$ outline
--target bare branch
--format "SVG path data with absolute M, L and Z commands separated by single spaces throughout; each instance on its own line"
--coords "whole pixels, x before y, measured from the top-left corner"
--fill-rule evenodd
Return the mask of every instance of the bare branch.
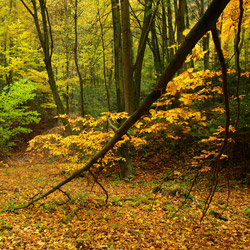
M 34 13 L 32 11 L 24 1 L 25 0 L 20 0 L 25 7 L 32 16 L 34 19 Z
M 108 115 L 106 115 L 107 121 L 108 121 L 108 125 L 111 127 L 114 132 L 118 131 L 118 128 L 112 124 L 111 120 L 110 120 Z
M 216 24 L 212 30 L 212 35 L 216 51 L 221 65 L 223 84 L 223 88 L 224 102 L 226 114 L 225 134 L 223 143 L 221 148 L 216 157 L 215 166 L 213 176 L 213 182 L 208 196 L 206 200 L 202 214 L 201 221 L 202 221 L 206 214 L 208 210 L 216 190 L 216 188 L 219 182 L 219 178 L 218 174 L 220 169 L 221 159 L 221 157 L 224 151 L 228 141 L 229 133 L 230 118 L 229 109 L 228 91 L 227 88 L 227 67 L 225 61 L 217 31 Z
M 106 197 L 105 204 L 107 204 L 109 196 L 108 197 L 108 192 L 107 191 L 102 184 L 98 181 L 97 177 L 93 174 L 93 172 L 89 170 L 90 175 L 91 174 L 95 181 L 101 188 L 105 193 Z

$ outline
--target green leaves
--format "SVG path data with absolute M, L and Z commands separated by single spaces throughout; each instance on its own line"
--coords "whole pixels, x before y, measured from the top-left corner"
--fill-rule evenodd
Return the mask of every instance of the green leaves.
M 29 106 L 28 102 L 34 99 L 36 95 L 35 91 L 36 89 L 35 85 L 27 79 L 21 79 L 20 81 L 16 82 L 9 86 L 5 87 L 0 95 L 0 150 L 7 151 L 15 144 L 10 140 L 14 139 L 14 136 L 24 133 L 29 133 L 33 130 L 24 126 L 34 123 L 38 123 L 40 120 L 38 111 L 32 111 Z

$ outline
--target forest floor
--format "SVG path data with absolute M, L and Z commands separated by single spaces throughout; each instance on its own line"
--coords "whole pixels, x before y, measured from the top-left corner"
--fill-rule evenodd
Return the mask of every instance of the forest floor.
M 200 221 L 205 200 L 209 193 L 208 181 L 203 178 L 198 179 L 192 194 L 187 193 L 194 178 L 195 174 L 182 168 L 172 171 L 176 166 L 171 160 L 165 162 L 157 161 L 157 155 L 148 161 L 135 160 L 134 164 L 137 168 L 137 175 L 129 181 L 122 181 L 116 175 L 102 176 L 98 179 L 108 192 L 109 197 L 107 205 L 105 205 L 105 195 L 102 189 L 95 183 L 94 187 L 90 176 L 77 178 L 61 188 L 63 192 L 70 192 L 71 200 L 62 192 L 58 191 L 32 206 L 25 209 L 10 212 L 8 211 L 21 204 L 27 203 L 28 199 L 39 193 L 47 190 L 64 178 L 60 173 L 53 162 L 46 161 L 35 164 L 30 164 L 26 156 L 20 153 L 9 158 L 6 165 L 0 165 L 0 249 L 132 249 L 250 249 L 250 189 L 233 180 L 230 184 L 230 196 L 227 208 L 223 211 L 226 204 L 228 195 L 226 182 L 220 183 L 207 215 L 200 224 Z M 170 171 L 170 176 L 163 181 L 165 174 Z M 186 202 L 179 211 L 179 206 L 183 204 L 186 196 Z

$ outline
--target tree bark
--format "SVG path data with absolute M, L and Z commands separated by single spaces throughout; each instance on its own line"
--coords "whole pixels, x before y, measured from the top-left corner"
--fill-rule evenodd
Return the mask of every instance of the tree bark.
M 203 66 L 204 70 L 209 69 L 209 33 L 207 33 L 206 36 L 203 37 L 202 40 L 203 51 L 207 51 L 207 52 L 204 56 L 203 62 Z M 202 17 L 205 11 L 205 5 L 204 0 L 201 0 L 201 4 L 200 17 Z
M 178 11 L 176 16 L 177 36 L 178 48 L 181 45 L 185 38 L 184 34 L 183 33 L 186 27 L 185 25 L 186 5 L 186 1 L 184 0 L 179 0 Z M 186 65 L 184 62 L 180 70 L 180 72 L 184 72 L 186 69 Z
M 36 0 L 31 0 L 33 7 L 33 11 L 29 7 L 24 0 L 20 0 L 31 15 L 35 23 L 36 28 L 38 36 L 41 46 L 43 50 L 44 58 L 46 69 L 48 75 L 49 83 L 55 103 L 57 107 L 58 114 L 65 114 L 65 110 L 59 94 L 52 66 L 53 43 L 53 40 L 51 26 L 45 0 L 39 0 L 40 9 L 37 5 Z M 66 125 L 66 131 L 68 135 L 72 134 L 71 128 L 63 118 L 62 120 L 63 124 Z M 41 17 L 41 24 L 39 20 L 39 15 L 38 11 L 40 11 Z
M 154 18 L 155 12 L 154 14 L 150 13 L 150 11 L 152 7 L 152 0 L 146 0 L 145 2 L 145 6 L 143 24 L 138 46 L 136 60 L 133 68 L 134 68 L 133 76 L 134 86 L 134 108 L 136 109 L 139 107 L 140 101 L 141 81 L 142 67 L 147 41 L 150 29 L 150 25 L 151 25 Z
M 192 29 L 187 36 L 180 47 L 177 51 L 173 59 L 168 66 L 159 79 L 153 91 L 147 96 L 145 100 L 141 105 L 122 125 L 116 132 L 112 139 L 103 147 L 103 149 L 93 156 L 93 158 L 84 166 L 76 171 L 70 176 L 59 183 L 51 189 L 44 194 L 31 201 L 25 206 L 20 208 L 28 207 L 35 202 L 40 200 L 46 197 L 66 184 L 81 174 L 85 171 L 87 171 L 115 145 L 127 132 L 146 112 L 148 112 L 151 106 L 160 96 L 166 92 L 166 88 L 168 83 L 174 76 L 177 71 L 181 67 L 187 56 L 191 51 L 196 44 L 207 32 L 215 27 L 217 20 L 224 9 L 231 0 L 213 0 L 213 1 L 204 15 L 199 21 Z
M 122 47 L 121 28 L 120 11 L 119 4 L 119 0 L 111 0 L 112 12 L 113 29 L 114 45 L 114 63 L 115 73 L 114 72 L 115 77 L 116 94 L 117 102 L 117 112 L 121 112 L 125 110 L 124 90 L 123 81 L 122 57 Z
M 103 22 L 104 22 L 101 18 L 99 6 L 99 0 L 98 2 L 98 8 L 97 12 L 99 24 L 100 25 L 101 37 L 102 50 L 103 64 L 103 70 L 104 84 L 106 92 L 107 102 L 108 110 L 110 113 L 111 109 L 110 98 L 110 93 L 107 78 L 106 61 L 105 47 L 104 32 Z
M 174 31 L 173 26 L 172 9 L 170 0 L 167 0 L 167 5 L 168 21 L 168 29 L 169 43 L 168 45 L 169 47 L 175 44 Z M 169 61 L 173 60 L 174 54 L 175 49 L 173 48 L 169 48 L 169 55 L 170 59 Z
M 121 0 L 121 13 L 122 33 L 122 37 L 123 45 L 122 43 L 123 55 L 123 59 L 124 89 L 125 106 L 125 110 L 130 116 L 135 110 L 134 102 L 133 89 L 133 81 L 132 60 L 132 40 L 130 26 L 129 2 L 129 1 L 130 0 Z
M 78 0 L 75 0 L 75 6 L 74 23 L 75 38 L 74 55 L 76 68 L 79 80 L 80 94 L 80 106 L 81 116 L 84 117 L 85 115 L 84 103 L 83 92 L 83 86 L 84 82 L 82 76 L 79 66 L 78 59 Z

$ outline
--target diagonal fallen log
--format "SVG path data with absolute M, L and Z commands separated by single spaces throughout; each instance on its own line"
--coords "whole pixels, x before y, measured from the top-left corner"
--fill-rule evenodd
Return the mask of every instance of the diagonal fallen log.
M 203 16 L 191 30 L 180 47 L 177 51 L 173 59 L 168 66 L 159 79 L 153 91 L 149 94 L 141 105 L 122 125 L 116 132 L 112 139 L 103 147 L 103 149 L 96 153 L 88 163 L 84 166 L 73 173 L 73 174 L 66 178 L 48 191 L 40 196 L 32 200 L 25 205 L 14 209 L 15 210 L 26 208 L 38 201 L 48 196 L 84 172 L 89 170 L 92 166 L 110 150 L 127 132 L 131 127 L 134 124 L 149 110 L 151 106 L 160 96 L 166 92 L 166 88 L 168 83 L 174 76 L 177 71 L 183 64 L 188 54 L 189 54 L 196 44 L 206 33 L 214 28 L 219 17 L 230 0 L 213 0 L 209 7 Z

